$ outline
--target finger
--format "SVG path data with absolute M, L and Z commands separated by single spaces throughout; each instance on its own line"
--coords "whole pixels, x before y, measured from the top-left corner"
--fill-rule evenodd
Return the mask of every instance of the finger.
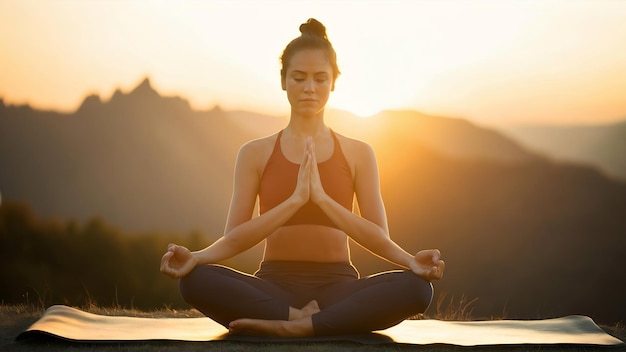
M 312 163 L 316 164 L 316 154 L 314 149 L 314 145 L 313 144 L 310 151 L 312 162 Z
M 437 263 L 439 260 L 441 256 L 441 254 L 439 250 L 437 249 L 435 249 L 431 251 L 432 259 L 434 263 Z
M 173 253 L 169 251 L 162 256 L 161 262 L 162 264 L 167 263 L 168 263 L 170 259 L 173 255 Z
M 319 170 L 317 166 L 317 159 L 315 159 L 315 153 L 312 153 L 311 156 L 311 173 L 313 176 L 314 177 L 318 177 L 319 175 Z
M 178 270 L 168 267 L 166 267 L 162 272 L 170 277 L 175 279 L 180 277 Z
M 308 155 L 307 156 L 306 160 L 307 160 L 305 167 L 305 174 L 308 176 L 310 176 L 311 171 L 314 164 L 314 154 L 310 152 L 306 154 Z
M 428 280 L 435 280 L 439 278 L 439 274 L 436 267 L 431 267 L 428 271 L 426 277 L 427 275 Z
M 445 262 L 441 261 L 440 260 L 437 264 L 437 266 L 433 268 L 433 269 L 431 272 L 434 279 L 441 279 L 443 276 L 445 268 Z
M 309 165 L 313 162 L 314 158 L 314 154 L 310 149 L 306 154 L 306 159 L 307 165 Z
M 302 162 L 299 170 L 301 173 L 305 171 L 307 165 L 309 164 L 310 160 L 310 152 L 307 150 L 306 150 L 303 156 Z
M 172 257 L 173 253 L 168 251 L 162 257 L 160 265 L 160 270 L 165 273 L 169 266 L 168 266 L 170 258 Z
M 310 172 L 309 169 L 310 169 L 309 165 L 310 163 L 309 159 L 310 159 L 308 152 L 304 157 L 301 166 L 300 164 L 299 174 L 298 176 L 299 180 L 306 180 L 306 178 Z
M 310 183 L 320 182 L 319 181 L 319 173 L 314 153 L 312 153 L 311 158 L 311 162 L 309 168 L 310 179 Z

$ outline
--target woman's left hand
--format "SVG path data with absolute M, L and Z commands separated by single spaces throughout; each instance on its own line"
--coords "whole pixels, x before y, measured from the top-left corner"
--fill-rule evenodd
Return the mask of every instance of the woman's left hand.
M 437 249 L 431 249 L 418 252 L 410 263 L 410 269 L 416 274 L 428 280 L 434 280 L 441 279 L 443 276 L 445 268 L 445 262 L 439 258 L 441 258 L 441 252 Z

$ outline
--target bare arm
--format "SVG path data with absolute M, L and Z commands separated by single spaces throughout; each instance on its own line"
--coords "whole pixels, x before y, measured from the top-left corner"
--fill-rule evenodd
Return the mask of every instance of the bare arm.
M 262 241 L 293 216 L 296 211 L 308 201 L 309 195 L 308 185 L 310 174 L 310 163 L 305 159 L 298 175 L 299 181 L 292 196 L 277 206 L 257 217 L 252 217 L 253 209 L 257 198 L 260 180 L 259 155 L 258 149 L 250 145 L 244 145 L 238 155 L 235 173 L 234 189 L 225 230 L 225 235 L 210 246 L 194 253 L 198 263 L 214 263 L 227 259 L 248 249 Z
M 355 188 L 361 216 L 357 215 L 340 205 L 324 192 L 315 161 L 312 166 L 311 187 L 311 199 L 332 219 L 335 224 L 354 240 L 369 251 L 386 260 L 402 267 L 410 269 L 419 275 L 429 279 L 437 279 L 441 277 L 445 264 L 440 259 L 440 254 L 438 250 L 432 250 L 422 251 L 415 255 L 408 253 L 391 239 L 388 230 L 386 214 L 380 191 L 378 169 L 374 152 L 370 146 L 360 141 L 355 153 L 357 162 L 355 168 Z M 314 148 L 311 142 L 310 149 Z
M 356 157 L 358 161 L 355 167 L 355 188 L 361 216 L 349 211 L 334 200 L 323 191 L 317 168 L 313 167 L 312 175 L 311 198 L 333 221 L 336 225 L 355 241 L 373 253 L 391 262 L 406 268 L 410 267 L 409 262 L 413 256 L 402 249 L 390 239 L 387 224 L 386 214 L 380 193 L 377 167 L 373 151 L 368 145 L 362 143 L 356 151 Z
M 161 271 L 166 274 L 175 278 L 184 276 L 199 264 L 217 263 L 236 255 L 252 247 L 262 241 L 288 220 L 309 198 L 310 171 L 311 165 L 310 157 L 305 156 L 298 177 L 298 182 L 293 194 L 286 200 L 277 206 L 257 217 L 252 217 L 260 182 L 260 171 L 261 149 L 259 144 L 249 143 L 241 148 L 238 155 L 235 169 L 234 188 L 224 235 L 208 247 L 198 251 L 191 252 L 185 247 L 174 245 L 169 246 L 161 261 Z

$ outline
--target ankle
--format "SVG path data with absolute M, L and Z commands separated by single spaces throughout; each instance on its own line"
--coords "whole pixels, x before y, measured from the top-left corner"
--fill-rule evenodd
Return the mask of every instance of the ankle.
M 314 314 L 320 312 L 319 306 L 316 300 L 312 300 L 300 309 L 289 307 L 289 315 L 288 320 L 296 320 L 312 316 Z
M 281 322 L 279 329 L 279 333 L 283 336 L 296 337 L 302 337 L 313 336 L 314 332 L 312 324 L 312 320 L 310 316 L 307 317 L 290 321 L 285 321 Z

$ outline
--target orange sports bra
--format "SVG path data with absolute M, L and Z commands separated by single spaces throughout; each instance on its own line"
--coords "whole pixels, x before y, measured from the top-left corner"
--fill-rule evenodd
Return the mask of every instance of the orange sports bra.
M 276 206 L 291 196 L 296 186 L 300 165 L 287 160 L 282 151 L 280 142 L 283 130 L 277 136 L 274 148 L 261 177 L 259 195 L 260 213 L 262 214 Z M 335 133 L 331 130 L 334 143 L 333 153 L 329 159 L 318 163 L 319 174 L 325 192 L 332 198 L 348 210 L 352 211 L 354 191 L 354 186 L 350 168 L 347 162 Z M 315 204 L 310 201 L 301 207 L 283 226 L 301 224 L 314 224 L 338 228 L 333 221 Z

